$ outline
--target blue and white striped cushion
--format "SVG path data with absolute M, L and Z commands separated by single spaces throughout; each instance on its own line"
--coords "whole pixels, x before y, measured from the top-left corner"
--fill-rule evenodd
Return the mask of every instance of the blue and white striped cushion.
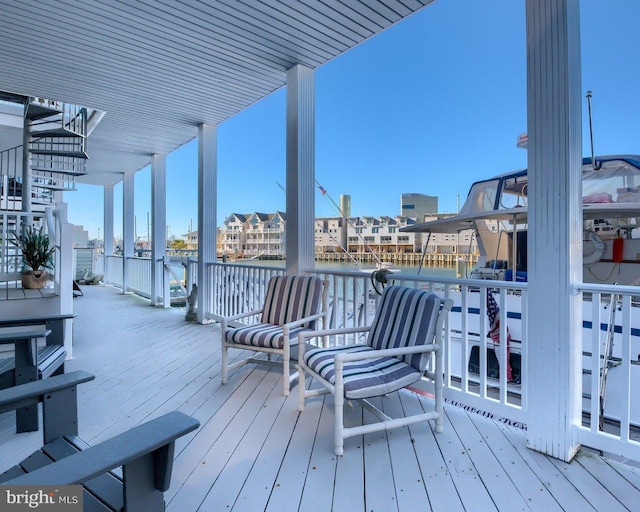
M 361 399 L 384 395 L 402 388 L 420 380 L 422 373 L 399 359 L 392 357 L 380 357 L 361 361 L 345 362 L 343 367 L 344 383 L 344 396 L 348 399 Z M 313 349 L 305 352 L 304 361 L 309 368 L 331 383 L 335 385 L 335 368 L 334 359 L 336 355 L 343 353 L 364 352 L 362 351 L 374 352 L 375 350 L 367 345 L 351 345 L 339 347 Z
M 267 290 L 261 322 L 265 324 L 282 325 L 318 313 L 321 301 L 322 291 L 322 282 L 320 278 L 313 276 L 275 276 L 270 279 Z M 316 329 L 316 321 L 312 321 L 307 325 L 302 326 L 311 329 Z
M 390 286 L 385 289 L 383 294 L 367 339 L 367 344 L 375 349 L 384 349 L 422 345 L 432 343 L 434 337 L 436 320 L 439 312 L 441 301 L 437 295 L 426 291 L 397 286 Z M 409 364 L 421 373 L 425 370 L 429 355 L 419 354 L 403 356 L 402 360 Z
M 282 349 L 284 347 L 283 336 L 283 330 L 281 326 L 261 323 L 249 326 L 226 330 L 225 336 L 226 342 L 251 346 Z M 289 345 L 297 344 L 297 335 L 301 332 L 311 330 L 303 327 L 292 329 L 289 330 Z

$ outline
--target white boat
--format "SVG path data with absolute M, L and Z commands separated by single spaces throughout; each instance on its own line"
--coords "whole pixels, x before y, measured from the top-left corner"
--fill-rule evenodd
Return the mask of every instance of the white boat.
M 583 282 L 588 283 L 640 285 L 640 155 L 615 155 L 583 160 L 583 208 L 584 226 L 583 259 Z M 478 265 L 461 277 L 473 279 L 527 282 L 527 240 L 528 186 L 526 170 L 519 170 L 474 183 L 459 214 L 448 218 L 414 225 L 401 231 L 433 233 L 450 233 L 470 229 L 475 231 L 480 253 Z M 624 377 L 619 369 L 623 315 L 616 295 L 600 295 L 600 311 L 592 306 L 591 295 L 585 293 L 583 304 L 583 391 L 585 410 L 588 410 L 591 395 L 590 348 L 593 319 L 600 325 L 601 362 L 599 367 L 600 399 L 605 417 L 614 421 L 620 418 L 622 404 L 616 401 L 616 387 L 623 385 Z M 511 336 L 509 358 L 512 368 L 509 391 L 517 393 L 521 383 L 520 371 L 522 298 L 517 292 L 506 295 L 507 325 Z M 469 293 L 466 298 L 467 310 L 477 316 L 465 329 L 475 333 L 475 339 L 479 340 L 480 312 L 490 309 L 484 303 L 486 296 L 480 293 Z M 640 359 L 640 291 L 631 301 L 631 355 Z M 466 355 L 460 354 L 461 344 L 453 342 L 451 361 L 466 361 L 469 374 L 479 374 L 479 343 L 471 343 Z M 500 370 L 492 349 L 487 357 L 487 377 L 498 379 Z M 631 361 L 631 389 L 640 389 L 640 361 Z M 631 424 L 640 425 L 640 403 L 631 403 Z M 461 333 L 460 315 L 452 314 L 452 333 Z M 455 297 L 454 312 L 461 312 L 461 296 Z M 454 374 L 461 371 L 460 367 L 451 369 Z

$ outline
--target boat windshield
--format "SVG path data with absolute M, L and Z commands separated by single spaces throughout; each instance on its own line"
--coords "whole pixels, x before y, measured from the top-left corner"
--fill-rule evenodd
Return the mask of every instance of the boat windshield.
M 608 203 L 640 203 L 640 169 L 634 164 L 634 160 L 629 161 L 622 159 L 612 159 L 601 162 L 601 168 L 595 171 L 590 163 L 583 165 L 583 204 Z M 465 202 L 460 211 L 460 215 L 472 215 L 499 210 L 526 207 L 527 203 L 528 184 L 526 171 L 519 171 L 514 173 L 479 182 L 474 183 Z
M 596 171 L 590 166 L 585 166 L 583 172 L 583 204 L 608 203 L 640 203 L 640 169 L 625 160 L 610 160 L 602 163 L 602 167 Z
M 468 195 L 466 200 L 459 213 L 462 215 L 468 215 L 486 212 L 490 212 L 495 210 L 496 201 L 500 179 L 490 180 L 474 183 Z

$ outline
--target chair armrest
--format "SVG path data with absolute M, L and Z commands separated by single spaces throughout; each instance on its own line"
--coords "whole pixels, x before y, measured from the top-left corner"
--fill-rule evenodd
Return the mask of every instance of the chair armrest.
M 80 383 L 88 382 L 96 378 L 92 373 L 82 370 L 71 372 L 41 380 L 19 385 L 6 389 L 0 390 L 0 413 L 2 413 L 29 406 L 43 401 L 43 395 L 75 386 Z
M 229 322 L 259 314 L 263 312 L 263 308 L 251 311 L 237 314 L 232 316 L 222 318 L 221 321 L 222 324 L 227 325 L 229 324 Z
M 304 339 L 313 337 L 322 336 L 327 336 L 341 334 L 347 334 L 363 332 L 367 332 L 370 330 L 370 326 L 363 326 L 359 327 L 342 328 L 334 329 L 330 329 L 320 330 L 309 332 L 303 332 L 298 334 L 299 343 L 304 343 Z
M 155 467 L 155 485 L 158 490 L 165 491 L 168 487 L 173 461 L 173 444 L 176 439 L 198 428 L 200 424 L 197 420 L 178 411 L 174 411 L 133 428 L 117 436 L 58 461 L 6 482 L 2 485 L 65 485 L 80 484 L 115 468 L 135 462 L 150 454 L 155 454 L 156 465 L 160 462 L 162 467 Z M 169 453 L 163 453 L 163 447 Z M 126 467 L 125 469 L 125 486 L 126 484 Z
M 416 346 L 394 348 L 390 349 L 374 350 L 364 352 L 341 354 L 335 355 L 336 369 L 337 371 L 338 362 L 346 362 L 378 358 L 379 357 L 392 357 L 410 354 L 424 353 L 437 350 L 442 347 L 436 343 L 434 343 Z
M 305 323 L 313 321 L 322 318 L 326 316 L 326 312 L 323 312 L 299 319 L 298 320 L 283 324 L 282 327 L 290 329 L 295 328 Z M 318 331 L 314 331 L 314 333 L 316 332 Z

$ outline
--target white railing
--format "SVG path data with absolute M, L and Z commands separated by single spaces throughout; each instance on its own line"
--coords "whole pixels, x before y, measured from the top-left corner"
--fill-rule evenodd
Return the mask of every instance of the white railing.
M 243 264 L 221 263 L 214 263 L 207 266 L 207 273 L 206 278 L 212 291 L 210 304 L 206 305 L 205 316 L 210 319 L 219 320 L 223 317 L 254 310 L 261 308 L 266 290 L 266 284 L 271 276 L 285 274 L 285 269 L 281 267 L 254 266 Z
M 584 415 L 582 425 L 578 426 L 578 441 L 582 444 L 640 461 L 640 445 L 636 429 L 639 425 L 640 405 L 632 396 L 637 396 L 640 376 L 640 301 L 638 287 L 590 284 L 580 284 L 575 290 L 583 295 L 583 360 L 584 376 L 582 384 L 583 408 L 589 411 Z
M 48 233 L 48 226 L 42 213 L 27 213 L 8 211 L 0 211 L 0 281 L 6 282 L 19 280 L 23 269 L 22 258 L 19 248 L 11 242 L 22 232 L 25 225 L 34 227 L 36 229 L 43 228 L 43 233 Z M 55 237 L 50 237 L 53 244 Z
M 106 274 L 108 277 L 108 284 L 121 288 L 123 287 L 124 280 L 123 271 L 123 256 L 110 255 L 106 257 Z
M 126 263 L 128 267 L 127 284 L 127 292 L 132 292 L 147 298 L 151 298 L 152 289 L 151 282 L 151 258 L 128 257 Z

